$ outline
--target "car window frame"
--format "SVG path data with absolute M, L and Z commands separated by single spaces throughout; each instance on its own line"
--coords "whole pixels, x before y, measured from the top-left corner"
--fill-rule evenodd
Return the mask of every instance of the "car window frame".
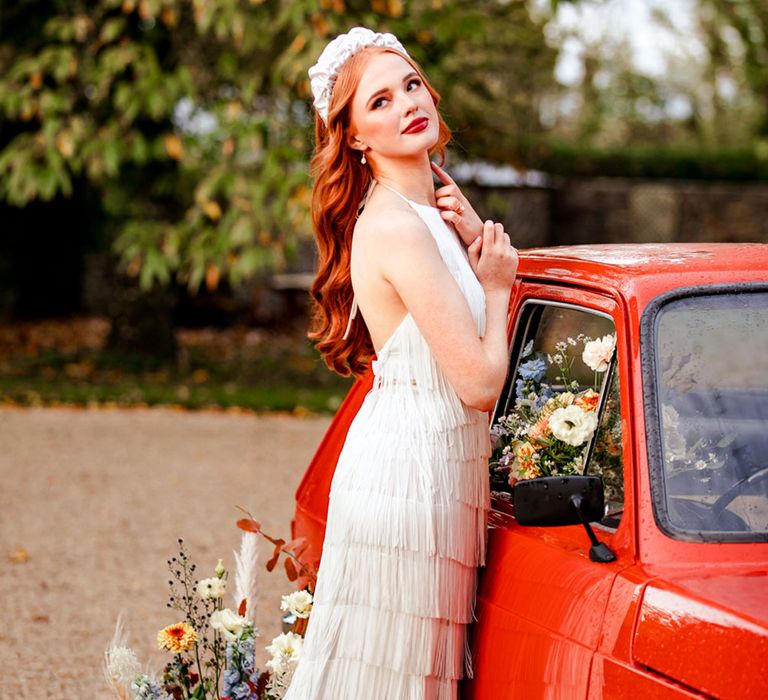
M 510 392 L 521 362 L 521 353 L 530 332 L 533 313 L 525 308 L 529 306 L 548 306 L 562 308 L 591 314 L 608 319 L 618 340 L 618 331 L 614 316 L 607 312 L 579 304 L 536 297 L 527 297 L 516 309 L 517 319 L 512 332 L 512 341 L 509 347 L 509 358 L 507 374 L 501 393 L 493 411 L 490 425 L 494 425 L 500 416 L 510 409 Z M 600 389 L 600 399 L 597 410 L 598 427 L 602 421 L 607 392 L 615 372 L 621 385 L 618 373 L 618 343 L 611 359 L 609 367 L 604 374 Z M 615 524 L 598 521 L 592 524 L 610 533 L 615 533 L 620 525 L 623 517 Z M 594 445 L 598 430 L 590 439 L 583 474 L 588 474 L 589 463 L 592 456 Z M 626 484 L 626 461 L 622 450 L 623 477 Z M 516 358 L 513 366 L 512 357 Z M 503 410 L 499 409 L 503 404 Z
M 667 291 L 653 298 L 644 309 L 640 321 L 640 346 L 643 404 L 652 510 L 655 522 L 660 530 L 670 538 L 684 542 L 741 544 L 768 542 L 768 533 L 742 532 L 711 532 L 685 529 L 674 524 L 669 517 L 666 508 L 665 468 L 663 458 L 662 442 L 663 438 L 661 418 L 658 403 L 658 376 L 656 365 L 655 340 L 659 320 L 664 308 L 672 302 L 696 297 L 746 293 L 768 293 L 768 283 L 758 282 L 736 282 L 682 287 Z

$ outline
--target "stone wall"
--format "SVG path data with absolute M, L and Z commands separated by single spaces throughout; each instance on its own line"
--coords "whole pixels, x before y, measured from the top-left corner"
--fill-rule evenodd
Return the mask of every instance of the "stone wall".
M 525 247 L 587 243 L 702 241 L 768 242 L 768 183 L 723 183 L 684 181 L 648 181 L 619 178 L 581 178 L 558 181 L 548 188 L 513 188 L 465 186 L 464 190 L 476 206 L 481 217 L 503 221 L 517 247 Z

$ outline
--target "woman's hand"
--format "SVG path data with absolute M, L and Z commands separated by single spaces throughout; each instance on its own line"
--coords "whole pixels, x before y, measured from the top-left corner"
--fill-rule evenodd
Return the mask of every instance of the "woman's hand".
M 457 185 L 449 175 L 434 162 L 430 162 L 434 173 L 444 185 L 435 191 L 436 202 L 444 221 L 451 222 L 465 245 L 470 245 L 477 237 L 483 233 L 483 223 Z
M 510 289 L 514 283 L 518 265 L 518 255 L 502 225 L 489 220 L 484 223 L 482 236 L 478 236 L 470 245 L 467 252 L 472 269 L 486 292 L 501 290 L 506 291 Z

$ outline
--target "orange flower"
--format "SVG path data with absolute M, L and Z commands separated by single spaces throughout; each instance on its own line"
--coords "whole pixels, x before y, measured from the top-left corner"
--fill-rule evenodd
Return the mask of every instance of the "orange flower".
M 197 633 L 190 625 L 185 622 L 181 622 L 169 626 L 158 632 L 157 637 L 159 648 L 178 653 L 184 651 L 188 651 L 193 648 L 198 639 Z
M 537 441 L 547 437 L 549 430 L 549 421 L 548 416 L 544 416 L 528 430 L 528 435 L 532 440 Z M 533 447 L 537 448 L 541 446 L 534 442 Z
M 528 479 L 540 477 L 541 473 L 538 466 L 532 464 L 525 468 L 521 470 L 520 475 L 522 479 Z
M 525 470 L 530 469 L 533 465 L 533 457 L 536 452 L 535 447 L 529 442 L 524 442 L 515 449 L 515 455 L 520 465 L 520 470 Z
M 585 411 L 596 411 L 599 403 L 600 395 L 591 389 L 589 389 L 576 398 L 574 403 Z

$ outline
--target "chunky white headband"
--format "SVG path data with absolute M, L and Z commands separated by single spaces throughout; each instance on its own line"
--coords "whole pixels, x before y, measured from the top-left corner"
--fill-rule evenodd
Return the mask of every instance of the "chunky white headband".
M 327 125 L 330 98 L 338 73 L 347 60 L 367 46 L 381 46 L 393 48 L 407 56 L 406 50 L 394 35 L 390 33 L 377 33 L 365 27 L 355 27 L 347 33 L 339 35 L 326 46 L 315 65 L 310 68 L 308 72 L 315 106 L 323 121 Z

